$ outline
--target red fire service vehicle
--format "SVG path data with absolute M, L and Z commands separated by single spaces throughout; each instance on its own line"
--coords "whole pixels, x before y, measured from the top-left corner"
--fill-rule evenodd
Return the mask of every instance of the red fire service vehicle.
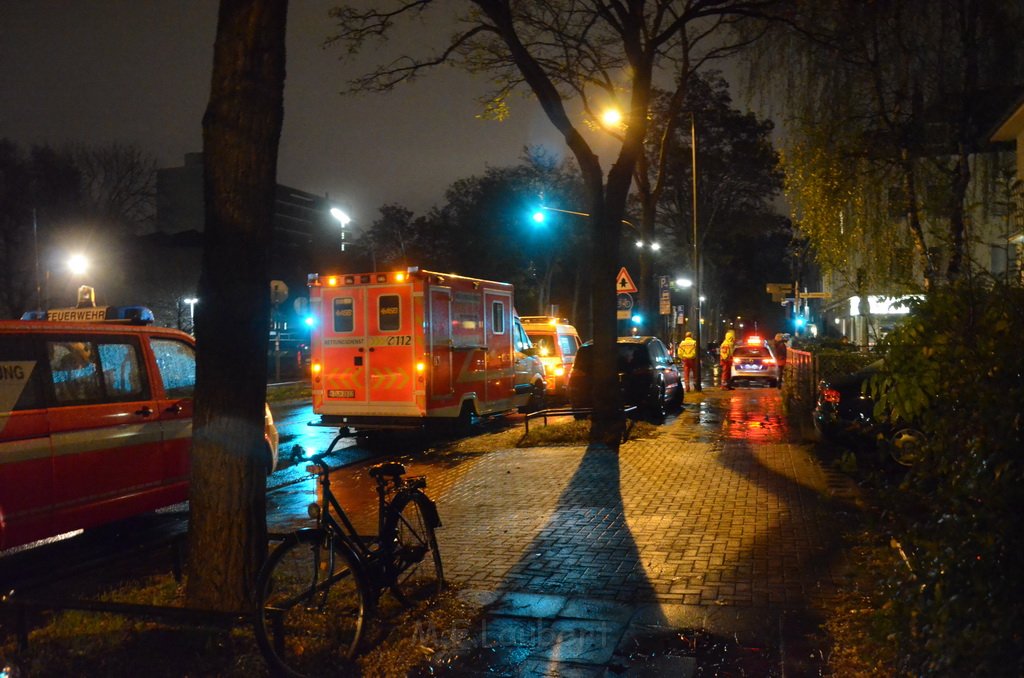
M 95 306 L 92 288 L 81 288 L 78 307 L 27 312 L 22 320 L 0 321 L 0 550 L 112 522 L 187 500 L 195 378 L 195 349 L 192 337 L 180 331 L 153 326 L 153 312 L 141 306 Z M 278 436 L 268 407 L 265 412 L 265 434 L 268 471 L 276 464 Z
M 411 268 L 406 271 L 334 275 L 309 275 L 310 293 L 313 409 L 321 418 L 321 424 L 366 429 L 421 427 L 433 423 L 466 425 L 473 417 L 541 406 L 547 388 L 543 369 L 513 307 L 513 285 Z

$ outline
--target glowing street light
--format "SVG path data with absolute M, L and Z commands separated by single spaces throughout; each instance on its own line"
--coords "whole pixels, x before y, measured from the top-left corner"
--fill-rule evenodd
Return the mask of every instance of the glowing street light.
M 87 257 L 80 253 L 76 253 L 69 257 L 67 264 L 69 270 L 72 275 L 79 277 L 84 276 L 89 267 L 89 262 Z
M 346 244 L 345 240 L 346 232 L 346 226 L 351 222 L 351 218 L 343 211 L 336 207 L 332 207 L 330 211 L 331 216 L 340 222 L 341 230 L 340 251 L 344 252 Z
M 602 124 L 607 127 L 612 128 L 621 126 L 623 122 L 623 116 L 620 110 L 615 107 L 609 107 L 603 111 L 601 118 Z

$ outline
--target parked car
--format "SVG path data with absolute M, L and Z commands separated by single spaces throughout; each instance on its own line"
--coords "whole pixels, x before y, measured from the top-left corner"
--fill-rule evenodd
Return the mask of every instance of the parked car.
M 875 415 L 875 402 L 868 393 L 866 383 L 882 366 L 882 361 L 877 361 L 854 373 L 820 381 L 813 416 L 814 425 L 820 436 L 826 441 L 859 449 L 875 449 L 882 444 L 894 461 L 905 466 L 913 465 L 927 436 L 914 425 L 902 424 L 894 426 L 888 422 L 880 421 Z
M 682 406 L 683 394 L 680 373 L 667 349 L 660 339 L 652 336 L 618 337 L 617 342 L 618 375 L 622 400 L 624 406 L 635 406 L 654 421 L 662 421 L 668 410 Z M 593 343 L 589 342 L 582 345 L 577 353 L 569 383 L 570 400 L 574 409 L 592 408 L 591 378 L 593 371 Z
M 778 363 L 772 349 L 769 344 L 759 336 L 752 336 L 747 338 L 743 344 L 737 345 L 733 352 L 730 385 L 734 385 L 738 382 L 744 381 L 748 383 L 764 383 L 771 387 L 775 387 L 779 385 L 781 375 Z
M 544 364 L 547 383 L 547 394 L 557 400 L 568 400 L 568 383 L 574 361 L 581 342 L 576 329 L 564 319 L 545 316 L 523 316 L 520 320 L 536 351 L 536 354 Z

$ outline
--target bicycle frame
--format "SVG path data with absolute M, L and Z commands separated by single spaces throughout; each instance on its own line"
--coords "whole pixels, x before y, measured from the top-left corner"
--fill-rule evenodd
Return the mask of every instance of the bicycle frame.
M 331 544 L 338 538 L 342 539 L 359 560 L 364 574 L 375 591 L 379 592 L 390 586 L 395 575 L 389 568 L 386 560 L 380 565 L 381 555 L 390 554 L 389 546 L 381 540 L 389 514 L 388 490 L 389 476 L 376 477 L 377 506 L 377 536 L 365 537 L 360 535 L 331 489 L 330 473 L 332 469 L 325 459 L 333 450 L 336 444 L 343 436 L 339 434 L 324 453 L 313 456 L 310 460 L 317 469 L 310 469 L 317 473 L 322 495 L 317 504 L 317 525 Z M 408 482 L 393 475 L 390 479 L 395 498 L 402 492 L 418 492 L 425 482 L 419 477 Z M 374 544 L 380 548 L 374 549 Z

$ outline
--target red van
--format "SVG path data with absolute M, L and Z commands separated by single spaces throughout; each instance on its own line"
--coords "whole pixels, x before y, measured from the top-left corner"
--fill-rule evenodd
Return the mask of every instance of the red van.
M 195 349 L 192 337 L 176 330 L 151 326 L 152 313 L 141 307 L 89 307 L 25 314 L 40 320 L 0 321 L 0 550 L 75 530 L 89 528 L 184 501 L 188 496 L 189 459 L 195 378 Z M 273 466 L 278 434 L 268 421 L 268 465 Z

